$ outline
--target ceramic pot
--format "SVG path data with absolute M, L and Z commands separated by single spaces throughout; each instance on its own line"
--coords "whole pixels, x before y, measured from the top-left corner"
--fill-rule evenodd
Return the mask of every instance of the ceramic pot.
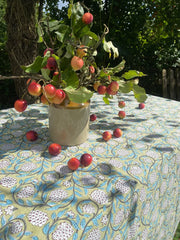
M 88 136 L 89 128 L 90 102 L 81 104 L 73 103 L 72 102 L 66 106 L 49 105 L 49 132 L 51 140 L 52 141 L 61 145 L 66 145 L 70 146 L 74 145 L 78 145 L 86 141 Z

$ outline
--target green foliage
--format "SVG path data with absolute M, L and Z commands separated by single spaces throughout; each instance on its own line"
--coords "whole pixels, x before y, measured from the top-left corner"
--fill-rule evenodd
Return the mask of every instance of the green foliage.
M 27 73 L 38 73 L 41 69 L 42 68 L 46 65 L 47 61 L 47 57 L 43 58 L 41 56 L 37 56 L 33 63 L 29 65 L 25 66 L 22 65 L 21 68 Z M 46 61 L 43 60 L 45 59 Z M 43 63 L 44 61 L 44 65 Z
M 79 82 L 79 80 L 77 74 L 73 71 L 71 66 L 67 67 L 62 73 L 62 78 L 66 83 L 68 88 L 70 86 L 74 88 L 74 89 L 78 88 Z
M 93 92 L 89 90 L 85 87 L 81 87 L 77 89 L 74 88 L 70 86 L 68 87 L 67 87 L 63 90 L 67 93 L 70 100 L 70 101 L 80 103 L 84 103 L 88 101 L 93 95 Z
M 129 70 L 129 71 L 124 73 L 122 76 L 122 78 L 126 78 L 124 79 L 129 80 L 135 78 L 146 76 L 147 75 L 141 72 L 139 72 L 135 70 Z
M 104 51 L 108 54 L 109 58 L 115 60 L 119 55 L 118 48 L 113 45 L 112 41 L 106 41 L 105 36 L 108 34 L 109 30 L 106 25 L 101 35 L 97 35 L 91 29 L 94 24 L 86 24 L 82 22 L 82 17 L 85 12 L 84 9 L 84 5 L 82 5 L 78 2 L 74 3 L 71 0 L 67 14 L 68 21 L 62 20 L 44 20 L 42 19 L 38 28 L 39 42 L 44 42 L 44 36 L 49 35 L 49 41 L 47 42 L 53 45 L 47 45 L 55 50 L 55 54 L 52 54 L 57 63 L 57 70 L 60 74 L 60 79 L 53 77 L 53 72 L 46 68 L 47 61 L 50 56 L 50 51 L 47 51 L 45 57 L 37 56 L 33 63 L 27 66 L 22 66 L 22 69 L 27 73 L 42 73 L 45 82 L 54 84 L 58 88 L 64 89 L 70 101 L 81 103 L 87 101 L 92 97 L 93 93 L 92 89 L 93 85 L 96 80 L 100 81 L 102 85 L 108 86 L 109 84 L 108 75 L 112 76 L 112 80 L 120 81 L 120 86 L 119 91 L 126 89 L 135 93 L 135 98 L 139 101 L 145 101 L 146 97 L 145 91 L 143 92 L 141 88 L 135 88 L 133 83 L 129 89 L 127 87 L 129 83 L 122 81 L 120 76 L 117 75 L 123 70 L 126 61 L 122 61 L 113 67 L 108 64 L 105 66 L 99 66 L 96 60 L 98 53 L 99 46 L 102 45 Z M 80 50 L 82 46 L 84 46 L 86 53 L 83 57 L 84 66 L 76 72 L 71 65 L 72 57 L 78 55 L 78 50 Z M 127 75 L 123 74 L 125 79 L 129 74 L 132 78 L 137 77 L 146 76 L 142 73 L 135 72 L 128 72 Z M 105 103 L 109 104 L 109 100 L 113 97 L 107 94 L 104 98 Z M 96 71 L 94 75 L 92 75 L 89 69 L 91 65 L 95 67 Z
M 146 96 L 144 88 L 141 87 L 136 84 L 133 84 L 133 89 L 134 95 L 137 101 L 141 103 L 142 103 L 143 101 L 144 103 L 147 98 L 147 96 Z
M 162 1 L 156 0 L 141 0 L 133 1 L 121 0 L 123 1 L 115 0 L 105 0 L 104 3 L 99 6 L 97 2 L 93 1 L 84 0 L 84 2 L 91 10 L 96 17 L 93 27 L 95 32 L 99 27 L 102 30 L 103 23 L 107 23 L 110 31 L 109 35 L 115 46 L 118 48 L 120 56 L 126 60 L 126 69 L 137 69 L 146 73 L 148 76 L 147 80 L 140 83 L 147 89 L 149 93 L 161 95 L 160 88 L 158 81 L 161 77 L 162 68 L 169 68 L 177 66 L 180 58 L 180 48 L 179 37 L 180 35 L 178 29 L 180 24 L 179 11 L 179 1 L 175 0 L 166 0 Z M 98 61 L 103 65 L 106 65 L 109 57 L 102 52 L 98 57 Z M 112 62 L 110 64 L 116 64 L 116 61 Z
M 147 6 L 151 9 L 151 13 L 146 20 L 143 30 L 139 32 L 139 40 L 142 45 L 142 49 L 144 50 L 148 49 L 154 52 L 156 64 L 156 67 L 160 69 L 167 68 L 171 67 L 176 64 L 177 60 L 180 56 L 179 45 L 179 41 L 180 39 L 178 27 L 180 22 L 179 19 L 179 14 L 178 9 L 179 3 L 175 0 L 167 0 L 161 1 L 155 0 Z
M 103 24 L 106 23 L 109 28 L 109 33 L 106 37 L 106 42 L 112 42 L 115 50 L 117 47 L 120 57 L 126 59 L 126 65 L 124 70 L 135 69 L 145 72 L 148 76 L 145 80 L 139 83 L 146 88 L 147 92 L 154 94 L 160 94 L 160 87 L 157 82 L 161 76 L 161 72 L 162 68 L 167 68 L 179 66 L 180 53 L 179 52 L 179 33 L 178 28 L 180 24 L 179 15 L 179 1 L 175 0 L 166 0 L 162 1 L 156 0 L 151 1 L 147 0 L 130 1 L 124 0 L 121 1 L 117 0 L 92 0 L 94 1 L 84 0 L 84 3 L 90 11 L 95 16 L 91 30 L 88 34 L 93 38 L 90 44 L 88 37 L 83 34 L 87 31 L 87 26 L 81 31 L 83 42 L 92 46 L 99 36 L 95 33 L 103 34 Z M 69 26 L 71 13 L 78 10 L 73 9 L 73 3 L 78 2 L 78 0 L 71 1 L 63 0 L 66 3 L 72 3 L 68 6 L 58 10 L 58 0 L 43 0 L 43 11 L 42 26 L 37 26 L 39 37 L 39 52 L 41 55 L 44 49 L 43 41 L 46 41 L 48 46 L 52 46 L 53 42 L 55 50 L 59 50 L 57 56 L 64 52 L 64 47 L 59 47 L 59 43 L 63 42 L 69 33 L 68 25 Z M 6 25 L 4 19 L 6 0 L 1 0 L 0 5 L 0 58 L 1 62 L 0 69 L 0 74 L 4 75 L 8 75 L 10 71 L 10 66 L 5 44 L 7 39 L 6 30 Z M 97 53 L 96 60 L 99 66 L 107 66 L 110 60 L 111 66 L 118 66 L 118 59 L 109 58 L 109 52 L 113 55 L 112 48 L 108 53 L 104 53 L 103 44 L 94 52 L 94 58 Z M 71 58 L 74 48 L 69 44 L 66 48 L 66 58 Z M 109 74 L 113 76 L 112 80 L 117 80 L 117 76 L 114 76 L 109 67 Z M 48 73 L 42 69 L 43 74 L 48 79 Z M 61 21 L 62 30 L 59 30 L 58 21 Z M 52 40 L 48 37 L 48 31 L 51 31 Z M 77 28 L 74 33 L 79 35 Z M 55 20 L 47 21 L 50 19 L 57 19 Z M 82 7 L 78 11 L 82 11 Z M 42 33 L 42 28 L 45 30 Z

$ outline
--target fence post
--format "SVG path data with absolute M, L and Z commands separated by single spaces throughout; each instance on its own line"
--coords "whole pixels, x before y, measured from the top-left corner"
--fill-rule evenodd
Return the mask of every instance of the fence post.
M 166 69 L 163 69 L 162 72 L 162 81 L 163 93 L 163 97 L 167 98 L 168 97 L 167 84 L 167 73 Z
M 177 100 L 180 101 L 180 68 L 176 68 L 176 79 L 177 85 L 176 90 Z
M 170 90 L 170 99 L 176 99 L 175 82 L 176 83 L 174 75 L 175 75 L 174 72 L 174 70 L 173 69 L 169 69 L 169 76 Z

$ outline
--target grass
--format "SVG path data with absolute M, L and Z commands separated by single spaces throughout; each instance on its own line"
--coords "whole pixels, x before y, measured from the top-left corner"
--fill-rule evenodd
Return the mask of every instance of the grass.
M 180 222 L 178 226 L 174 237 L 173 240 L 180 240 Z

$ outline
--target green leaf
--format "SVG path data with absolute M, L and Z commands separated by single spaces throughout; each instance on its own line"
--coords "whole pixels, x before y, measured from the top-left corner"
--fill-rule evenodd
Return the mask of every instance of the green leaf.
M 138 102 L 145 102 L 145 101 L 147 98 L 147 96 L 144 88 L 140 87 L 139 85 L 133 84 L 133 88 L 134 96 Z
M 38 41 L 38 43 L 42 43 L 43 41 L 43 40 L 42 36 L 39 36 Z
M 85 87 L 81 87 L 78 89 L 73 88 L 70 86 L 64 89 L 64 90 L 67 94 L 70 100 L 70 101 L 78 103 L 83 103 L 88 101 L 93 96 L 93 92 L 89 90 Z
M 25 66 L 21 65 L 21 68 L 27 73 L 38 73 L 42 67 L 42 63 L 44 58 L 40 56 L 37 56 L 33 63 L 29 65 Z
M 85 34 L 91 37 L 97 41 L 99 41 L 99 37 L 93 32 L 91 31 L 89 31 Z
M 52 79 L 54 82 L 58 82 L 59 80 L 59 74 L 57 75 L 53 75 Z
M 49 58 L 48 53 L 50 53 L 50 51 L 47 51 L 46 55 L 44 56 L 41 64 L 41 67 L 45 67 L 47 63 L 47 59 Z
M 67 86 L 70 86 L 74 88 L 77 88 L 79 83 L 79 80 L 77 75 L 76 72 L 73 71 L 70 65 L 69 67 L 65 69 L 62 73 L 62 79 L 66 82 Z
M 74 49 L 72 45 L 70 44 L 68 44 L 66 48 L 66 53 L 64 57 L 69 58 L 71 58 L 74 54 Z
M 103 70 L 101 70 L 98 75 L 98 79 L 104 78 L 108 76 L 107 72 L 106 74 Z
M 64 37 L 65 33 L 61 33 L 57 31 L 55 33 L 57 36 L 58 41 L 63 42 Z
M 96 40 L 92 37 L 88 35 L 84 35 L 82 38 L 82 44 L 90 47 L 94 48 L 94 46 L 97 42 L 97 40 Z M 99 40 L 99 37 L 98 38 Z
M 120 77 L 117 76 L 114 76 L 112 74 L 111 79 L 112 81 L 117 81 L 119 83 L 120 80 Z M 123 81 L 123 82 L 125 82 Z M 123 84 L 124 84 L 124 83 Z
M 50 20 L 48 24 L 47 22 L 47 25 L 49 29 L 50 32 L 55 31 L 53 30 L 58 30 L 60 26 L 60 22 L 57 20 L 51 20 L 51 22 Z
M 50 72 L 50 71 L 51 70 L 42 68 L 41 71 L 41 73 L 46 80 L 51 80 L 49 76 Z
M 113 53 L 113 58 L 116 59 L 114 58 L 119 57 L 119 53 L 117 48 L 113 45 L 112 41 L 108 41 L 107 43 L 104 37 L 103 42 L 103 47 L 105 51 L 109 53 L 109 58 L 111 58 L 111 50 Z
M 108 98 L 104 96 L 103 99 L 103 101 L 106 103 L 104 104 L 109 104 L 110 103 Z
M 44 35 L 43 31 L 39 25 L 37 27 L 38 39 L 38 43 L 42 43 L 43 41 L 43 35 Z
M 59 57 L 57 55 L 53 54 L 52 53 L 52 57 L 57 61 L 59 60 Z
M 76 26 L 77 21 L 81 19 L 84 13 L 84 9 L 83 8 L 79 2 L 78 2 L 74 4 L 73 5 L 71 11 L 71 18 L 72 26 L 74 30 L 76 29 L 75 24 Z
M 76 36 L 80 38 L 84 36 L 85 35 L 89 35 L 87 34 L 89 31 L 89 26 L 87 25 L 85 26 L 81 29 L 79 29 L 81 30 L 77 32 Z
M 75 31 L 74 29 L 74 35 L 75 33 L 76 37 L 81 38 L 85 36 L 88 36 L 92 38 L 97 41 L 99 41 L 99 38 L 94 32 L 90 31 L 90 26 L 88 25 L 84 25 L 84 24 L 80 18 L 79 20 L 74 27 Z
M 79 36 L 80 32 L 83 31 L 89 31 L 89 26 L 88 25 L 84 25 L 84 23 L 83 23 L 81 18 L 76 21 L 78 22 L 75 22 L 73 28 L 74 26 L 73 30 L 75 31 L 73 31 L 76 36 Z
M 120 81 L 119 88 L 119 92 L 126 93 L 128 93 L 133 90 L 133 83 L 131 82 Z
M 71 17 L 73 4 L 73 0 L 70 0 L 68 11 L 68 17 L 70 20 Z
M 137 77 L 148 76 L 142 72 L 141 72 L 134 70 L 129 70 L 129 71 L 124 73 L 121 77 L 126 78 L 124 79 L 129 80 Z
M 60 80 L 60 74 L 56 75 L 53 75 L 51 83 L 53 84 L 51 85 L 53 85 L 57 88 L 59 88 Z M 61 83 L 62 85 L 62 82 Z M 65 84 L 65 86 L 66 86 L 66 85 Z
M 63 42 L 65 38 L 66 35 L 70 30 L 69 26 L 64 24 L 60 24 L 59 27 L 58 31 L 55 32 L 56 36 L 57 34 L 57 39 L 61 42 Z
M 116 66 L 112 68 L 110 68 L 109 67 L 108 72 L 111 76 L 112 73 L 112 75 L 119 72 L 123 70 L 125 66 L 125 62 L 126 63 L 124 59 L 123 61 L 122 61 Z

